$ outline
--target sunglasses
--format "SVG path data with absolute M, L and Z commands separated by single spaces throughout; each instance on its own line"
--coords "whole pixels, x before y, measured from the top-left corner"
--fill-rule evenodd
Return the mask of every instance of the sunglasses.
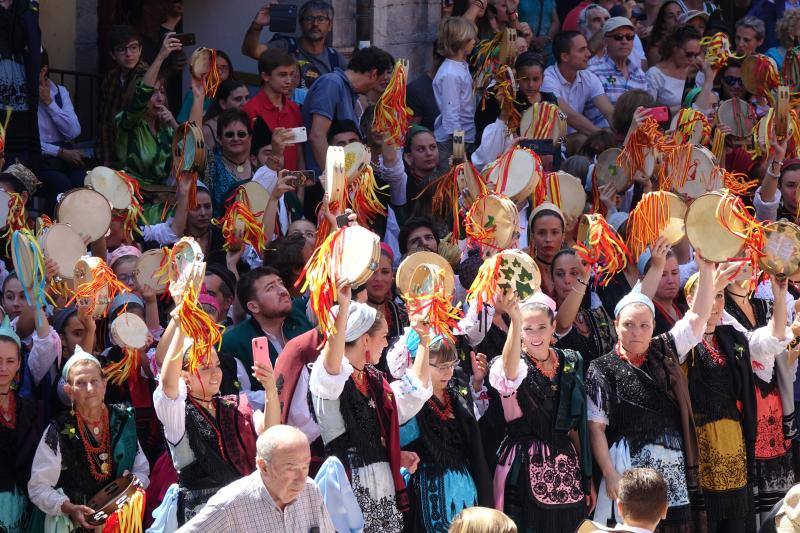
M 609 36 L 615 40 L 615 41 L 620 42 L 624 40 L 629 42 L 634 40 L 634 35 L 632 34 L 617 34 Z
M 731 76 L 724 76 L 722 79 L 725 84 L 732 86 L 739 85 L 743 85 L 742 79 L 741 77 Z
M 224 132 L 223 136 L 227 139 L 233 139 L 234 137 L 238 137 L 239 139 L 243 139 L 248 137 L 249 133 L 248 132 L 243 130 L 238 130 L 240 131 L 228 131 Z

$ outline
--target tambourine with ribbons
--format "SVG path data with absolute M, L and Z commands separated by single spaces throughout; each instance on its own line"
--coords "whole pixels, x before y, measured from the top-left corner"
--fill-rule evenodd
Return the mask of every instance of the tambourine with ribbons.
M 541 275 L 535 261 L 524 251 L 516 249 L 508 249 L 485 259 L 467 293 L 467 301 L 472 305 L 476 305 L 479 313 L 485 305 L 494 305 L 496 296 L 515 290 L 519 299 L 524 300 L 540 289 L 541 283 Z
M 164 294 L 169 284 L 169 270 L 170 250 L 167 248 L 158 248 L 146 251 L 137 259 L 133 274 L 134 274 L 138 287 L 143 288 L 147 286 L 151 287 L 158 294 Z
M 641 199 L 630 213 L 626 226 L 626 244 L 631 262 L 636 262 L 641 254 L 660 237 L 666 238 L 670 245 L 676 245 L 686 234 L 684 220 L 687 210 L 686 203 L 676 194 L 664 191 L 654 191 L 643 195 Z
M 68 224 L 56 223 L 44 230 L 39 238 L 39 242 L 45 258 L 50 259 L 55 262 L 58 268 L 58 277 L 64 280 L 72 280 L 74 275 L 74 268 L 79 259 L 86 254 L 87 248 L 83 238 Z
M 377 195 L 378 191 L 389 187 L 387 185 L 379 189 L 371 163 L 371 151 L 361 143 L 357 141 L 344 146 L 346 183 L 347 193 L 347 202 L 356 214 L 360 225 L 371 227 L 376 216 L 380 215 L 385 216 L 387 212 L 386 208 L 380 201 Z
M 593 169 L 593 185 L 600 187 L 609 183 L 613 184 L 618 194 L 624 193 L 631 186 L 631 178 L 625 167 L 618 164 L 618 159 L 622 149 L 616 148 L 609 148 L 604 151 L 598 156 Z
M 206 148 L 203 133 L 200 127 L 192 121 L 188 121 L 179 125 L 174 132 L 172 142 L 172 169 L 176 180 L 191 180 L 187 206 L 190 210 L 196 208 L 197 181 L 198 177 L 204 170 L 206 159 Z
M 347 184 L 347 177 L 345 172 L 346 156 L 343 147 L 329 146 L 326 153 L 325 172 L 321 179 L 326 194 L 328 198 L 328 211 L 335 216 L 343 214 L 347 206 L 348 201 Z M 326 239 L 333 229 L 327 218 L 320 213 L 318 217 L 317 228 L 317 238 L 314 248 L 319 248 Z
M 730 58 L 740 58 L 744 56 L 736 56 L 731 50 L 729 39 L 726 34 L 722 32 L 718 32 L 712 36 L 703 37 L 700 41 L 700 45 L 704 50 L 705 61 L 709 63 L 713 69 L 718 71 L 726 66 Z
M 442 266 L 438 263 L 419 263 L 417 254 L 413 254 L 404 260 L 416 264 L 407 280 L 408 285 L 403 287 L 398 286 L 404 299 L 409 316 L 418 316 L 429 326 L 434 335 L 440 335 L 450 343 L 454 343 L 453 331 L 456 327 L 461 316 L 460 309 L 452 305 L 452 292 L 454 285 L 452 268 Z M 405 269 L 410 271 L 410 266 Z
M 788 277 L 800 270 L 800 227 L 793 223 L 783 220 L 765 224 L 764 231 L 764 246 L 759 264 L 762 270 L 782 279 Z
M 755 228 L 753 221 L 740 201 L 736 203 L 735 198 L 723 192 L 712 192 L 695 199 L 689 207 L 686 216 L 686 233 L 691 244 L 706 260 L 715 262 L 736 261 L 742 261 L 741 253 L 746 242 Z M 763 249 L 763 227 L 760 232 L 760 242 L 756 243 L 758 251 Z
M 471 63 L 474 81 L 473 85 L 476 91 L 482 93 L 482 105 L 485 104 L 486 89 L 496 78 L 497 73 L 502 65 L 512 66 L 516 57 L 516 42 L 517 34 L 515 29 L 508 27 L 500 31 L 496 32 L 492 38 L 478 43 L 475 49 Z
M 703 112 L 689 108 L 682 108 L 673 118 L 670 129 L 673 142 L 677 144 L 689 144 L 705 146 L 711 141 L 711 126 Z
M 605 287 L 613 279 L 616 274 L 624 270 L 627 265 L 627 258 L 630 253 L 622 240 L 601 214 L 587 214 L 582 216 L 578 225 L 577 242 L 575 249 L 579 256 L 591 266 L 595 274 L 595 282 Z
M 636 180 L 638 176 L 651 177 L 656 173 L 660 151 L 664 143 L 664 134 L 660 131 L 658 122 L 651 117 L 646 117 L 626 139 L 622 151 L 618 154 L 617 165 L 623 167 L 632 180 Z
M 128 290 L 126 286 L 118 280 L 112 269 L 100 258 L 86 255 L 80 258 L 75 265 L 73 277 L 75 287 L 75 291 L 70 303 L 75 302 L 86 306 L 88 311 L 95 320 L 106 317 L 109 307 L 115 296 Z
M 464 222 L 466 234 L 470 243 L 495 252 L 512 247 L 519 237 L 519 215 L 515 203 L 507 197 L 494 193 L 487 193 L 478 198 L 466 213 Z
M 503 64 L 499 66 L 493 83 L 487 89 L 487 93 L 493 95 L 498 102 L 501 112 L 506 114 L 506 126 L 509 131 L 515 132 L 519 130 L 521 118 L 520 113 L 516 106 L 517 86 L 515 74 L 511 66 Z
M 6 243 L 6 249 L 8 252 L 11 242 L 11 237 L 15 231 L 24 229 L 28 227 L 28 216 L 24 201 L 20 193 L 8 192 L 0 189 L 4 194 L 0 196 L 0 201 L 4 201 L 5 205 L 0 210 L 1 212 L 6 214 L 5 218 L 4 231 L 0 235 L 0 239 L 4 239 Z
M 262 217 L 263 211 L 256 211 L 259 207 L 250 202 L 249 191 L 255 192 L 257 187 L 264 188 L 256 183 L 248 189 L 243 186 L 238 187 L 234 195 L 228 203 L 224 216 L 219 220 L 213 220 L 212 223 L 221 226 L 225 250 L 239 250 L 245 244 L 249 244 L 257 253 L 261 253 L 266 246 Z
M 143 220 L 142 197 L 138 181 L 123 171 L 117 171 L 107 167 L 99 166 L 88 172 L 85 179 L 85 186 L 102 194 L 109 202 L 115 215 L 122 214 L 123 230 L 131 239 L 135 233 L 141 233 L 138 226 L 139 220 Z
M 549 102 L 538 102 L 533 104 L 524 111 L 520 119 L 520 137 L 527 139 L 551 139 L 557 143 L 567 133 L 566 116 L 560 110 L 557 105 Z
M 103 530 L 127 532 L 142 531 L 142 524 L 145 507 L 145 493 L 141 483 L 134 474 L 128 473 L 108 484 L 90 499 L 87 504 L 94 512 L 86 516 L 86 521 L 92 526 L 97 527 L 104 526 Z
M 27 229 L 14 231 L 12 238 L 12 257 L 13 265 L 27 302 L 32 308 L 37 309 L 44 307 L 47 301 L 47 280 L 44 256 L 35 236 Z M 40 314 L 36 313 L 37 323 L 40 319 Z
M 94 242 L 102 238 L 108 233 L 112 220 L 112 207 L 107 198 L 101 193 L 89 188 L 76 188 L 65 193 L 56 207 L 56 217 L 58 222 L 69 224 L 86 242 Z
M 564 215 L 572 217 L 576 219 L 583 213 L 586 207 L 587 196 L 580 179 L 570 174 L 563 171 L 560 171 L 546 174 L 543 180 L 540 181 L 536 191 L 535 200 L 536 205 L 546 202 L 552 203 L 558 207 Z
M 781 84 L 781 78 L 775 61 L 771 58 L 762 54 L 754 54 L 744 58 L 741 69 L 742 82 L 745 89 L 750 93 L 756 96 L 766 98 L 774 105 L 774 95 L 773 91 Z
M 708 192 L 719 190 L 723 185 L 721 180 L 722 176 L 717 171 L 717 162 L 712 152 L 706 148 L 701 146 L 688 144 L 681 144 L 668 151 L 664 161 L 663 171 L 660 176 L 660 189 L 674 192 L 685 200 L 690 201 Z
M 543 177 L 543 168 L 540 158 L 530 149 L 519 146 L 514 146 L 489 165 L 484 171 L 485 181 L 488 188 L 508 197 L 517 204 L 531 198 L 538 184 Z
M 409 121 L 414 112 L 407 106 L 406 95 L 407 79 L 410 66 L 408 59 L 397 59 L 390 80 L 376 103 L 373 122 L 373 131 L 383 135 L 387 142 L 395 146 L 405 146 L 406 133 L 409 127 Z
M 317 247 L 294 285 L 300 286 L 302 292 L 309 291 L 310 298 L 309 305 L 317 318 L 320 328 L 328 336 L 335 334 L 335 326 L 331 310 L 337 298 L 337 285 L 340 280 L 346 280 L 353 286 L 359 286 L 366 282 L 377 268 L 380 257 L 380 237 L 361 226 L 346 226 L 337 230 L 326 237 L 321 246 Z
M 218 89 L 222 81 L 217 64 L 217 53 L 215 49 L 203 47 L 199 47 L 191 55 L 189 61 L 189 69 L 190 73 L 194 78 L 202 81 L 205 94 L 208 98 L 215 98 Z
M 772 138 L 774 134 L 779 140 L 789 138 L 787 145 L 787 157 L 797 157 L 800 153 L 800 122 L 796 111 L 792 109 L 786 111 L 786 129 L 784 137 L 778 137 L 776 133 L 776 123 L 778 115 L 778 109 L 773 107 L 760 119 L 752 130 L 753 144 L 752 149 L 748 150 L 754 158 L 761 157 L 767 157 L 771 152 Z
M 149 332 L 146 324 L 138 315 L 128 312 L 122 312 L 111 322 L 110 335 L 114 343 L 122 349 L 122 358 L 118 361 L 106 365 L 103 370 L 106 378 L 118 386 L 130 379 L 134 384 L 138 378 L 139 370 L 140 352 L 148 346 Z

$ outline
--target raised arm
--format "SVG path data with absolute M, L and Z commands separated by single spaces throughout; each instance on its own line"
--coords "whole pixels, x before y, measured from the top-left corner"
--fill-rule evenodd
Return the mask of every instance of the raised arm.
M 784 340 L 786 336 L 787 322 L 786 293 L 789 279 L 785 278 L 778 280 L 775 276 L 771 276 L 770 279 L 774 298 L 773 309 L 773 313 L 770 321 L 770 325 L 772 330 L 772 336 L 780 341 Z
M 178 52 L 182 50 L 182 44 L 175 36 L 175 32 L 168 32 L 165 36 L 161 46 L 156 56 L 145 73 L 142 79 L 143 86 L 154 87 L 158 78 L 159 72 L 164 62 L 172 52 Z
M 257 379 L 264 389 L 265 393 L 265 405 L 263 417 L 263 427 L 259 433 L 275 425 L 280 424 L 281 413 L 277 387 L 274 374 L 274 369 L 268 357 L 265 365 L 259 362 L 255 362 L 252 368 L 254 377 Z
M 497 296 L 495 302 L 495 307 L 497 311 L 504 312 L 508 315 L 511 321 L 506 338 L 502 354 L 503 368 L 506 379 L 510 381 L 515 380 L 518 374 L 521 354 L 521 323 L 522 321 L 517 294 L 509 292 Z
M 656 293 L 663 274 L 666 263 L 666 258 L 670 248 L 668 241 L 661 236 L 650 248 L 651 254 L 650 266 L 641 283 L 641 292 L 652 300 Z
M 176 323 L 174 334 L 171 339 L 162 365 L 160 377 L 162 388 L 166 397 L 173 400 L 178 397 L 179 389 L 179 380 L 183 365 L 183 351 L 186 335 Z M 177 322 L 177 316 L 172 318 L 171 323 Z
M 192 77 L 191 86 L 193 97 L 193 101 L 188 120 L 196 124 L 200 128 L 202 128 L 204 111 L 203 109 L 205 98 L 205 92 L 202 81 Z
M 710 317 L 717 292 L 715 284 L 714 264 L 701 257 L 699 251 L 695 257 L 698 267 L 699 277 L 697 290 L 689 310 L 686 315 L 693 333 L 695 337 L 701 338 L 705 330 L 708 321 Z M 726 268 L 723 264 L 722 269 Z
M 430 339 L 430 329 L 419 316 L 412 317 L 411 327 L 419 337 L 419 343 L 412 367 L 409 372 L 414 374 L 422 383 L 426 387 L 430 381 L 429 349 Z
M 561 304 L 556 315 L 556 332 L 559 334 L 564 334 L 568 332 L 573 325 L 585 295 L 588 285 L 589 276 L 583 264 L 583 262 L 578 256 L 578 269 L 577 284 L 573 286 L 570 292 Z
M 351 299 L 351 289 L 349 283 L 345 280 L 343 280 L 337 285 L 339 310 L 334 322 L 335 332 L 328 340 L 323 350 L 324 357 L 323 362 L 326 372 L 331 375 L 338 375 L 341 371 L 341 365 L 345 349 L 346 330 Z
M 268 49 L 268 45 L 260 43 L 260 34 L 263 27 L 268 26 L 270 22 L 270 10 L 271 4 L 267 3 L 262 6 L 256 14 L 244 37 L 241 48 L 242 54 L 257 60 L 259 59 L 260 55 Z

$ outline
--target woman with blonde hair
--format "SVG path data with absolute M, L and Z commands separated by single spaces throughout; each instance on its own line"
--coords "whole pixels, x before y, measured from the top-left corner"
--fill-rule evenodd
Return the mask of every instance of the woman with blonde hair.
M 800 44 L 800 10 L 796 9 L 792 9 L 786 11 L 783 17 L 777 21 L 776 32 L 779 45 L 771 48 L 767 50 L 766 55 L 775 61 L 779 71 L 781 70 L 787 51 Z
M 449 529 L 449 533 L 517 533 L 518 530 L 515 524 L 508 516 L 501 512 L 491 508 L 474 506 L 463 510 L 454 518 Z

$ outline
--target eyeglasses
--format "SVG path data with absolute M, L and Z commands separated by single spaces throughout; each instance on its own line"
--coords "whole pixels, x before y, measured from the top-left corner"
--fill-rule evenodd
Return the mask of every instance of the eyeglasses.
M 722 79 L 725 84 L 728 85 L 732 86 L 739 85 L 743 85 L 742 79 L 741 77 L 731 76 L 724 76 Z
M 133 284 L 136 280 L 136 276 L 133 274 L 119 274 L 117 277 L 119 281 L 120 281 L 128 285 L 133 285 Z
M 430 366 L 440 371 L 444 371 L 445 372 L 454 370 L 458 365 L 458 362 L 454 362 L 452 363 L 440 365 L 430 364 Z
M 122 46 L 116 47 L 112 50 L 116 54 L 123 54 L 127 52 L 130 53 L 135 53 L 141 50 L 141 43 L 133 43 L 126 46 Z
M 305 16 L 300 19 L 302 23 L 311 24 L 315 23 L 322 24 L 330 21 L 330 18 L 327 16 Z
M 233 139 L 234 137 L 238 137 L 239 139 L 243 139 L 248 137 L 249 133 L 248 132 L 243 130 L 238 130 L 240 131 L 227 131 L 223 133 L 223 136 L 227 139 Z
M 609 36 L 615 40 L 615 41 L 620 42 L 624 40 L 629 42 L 634 40 L 634 35 L 632 34 L 617 34 Z

